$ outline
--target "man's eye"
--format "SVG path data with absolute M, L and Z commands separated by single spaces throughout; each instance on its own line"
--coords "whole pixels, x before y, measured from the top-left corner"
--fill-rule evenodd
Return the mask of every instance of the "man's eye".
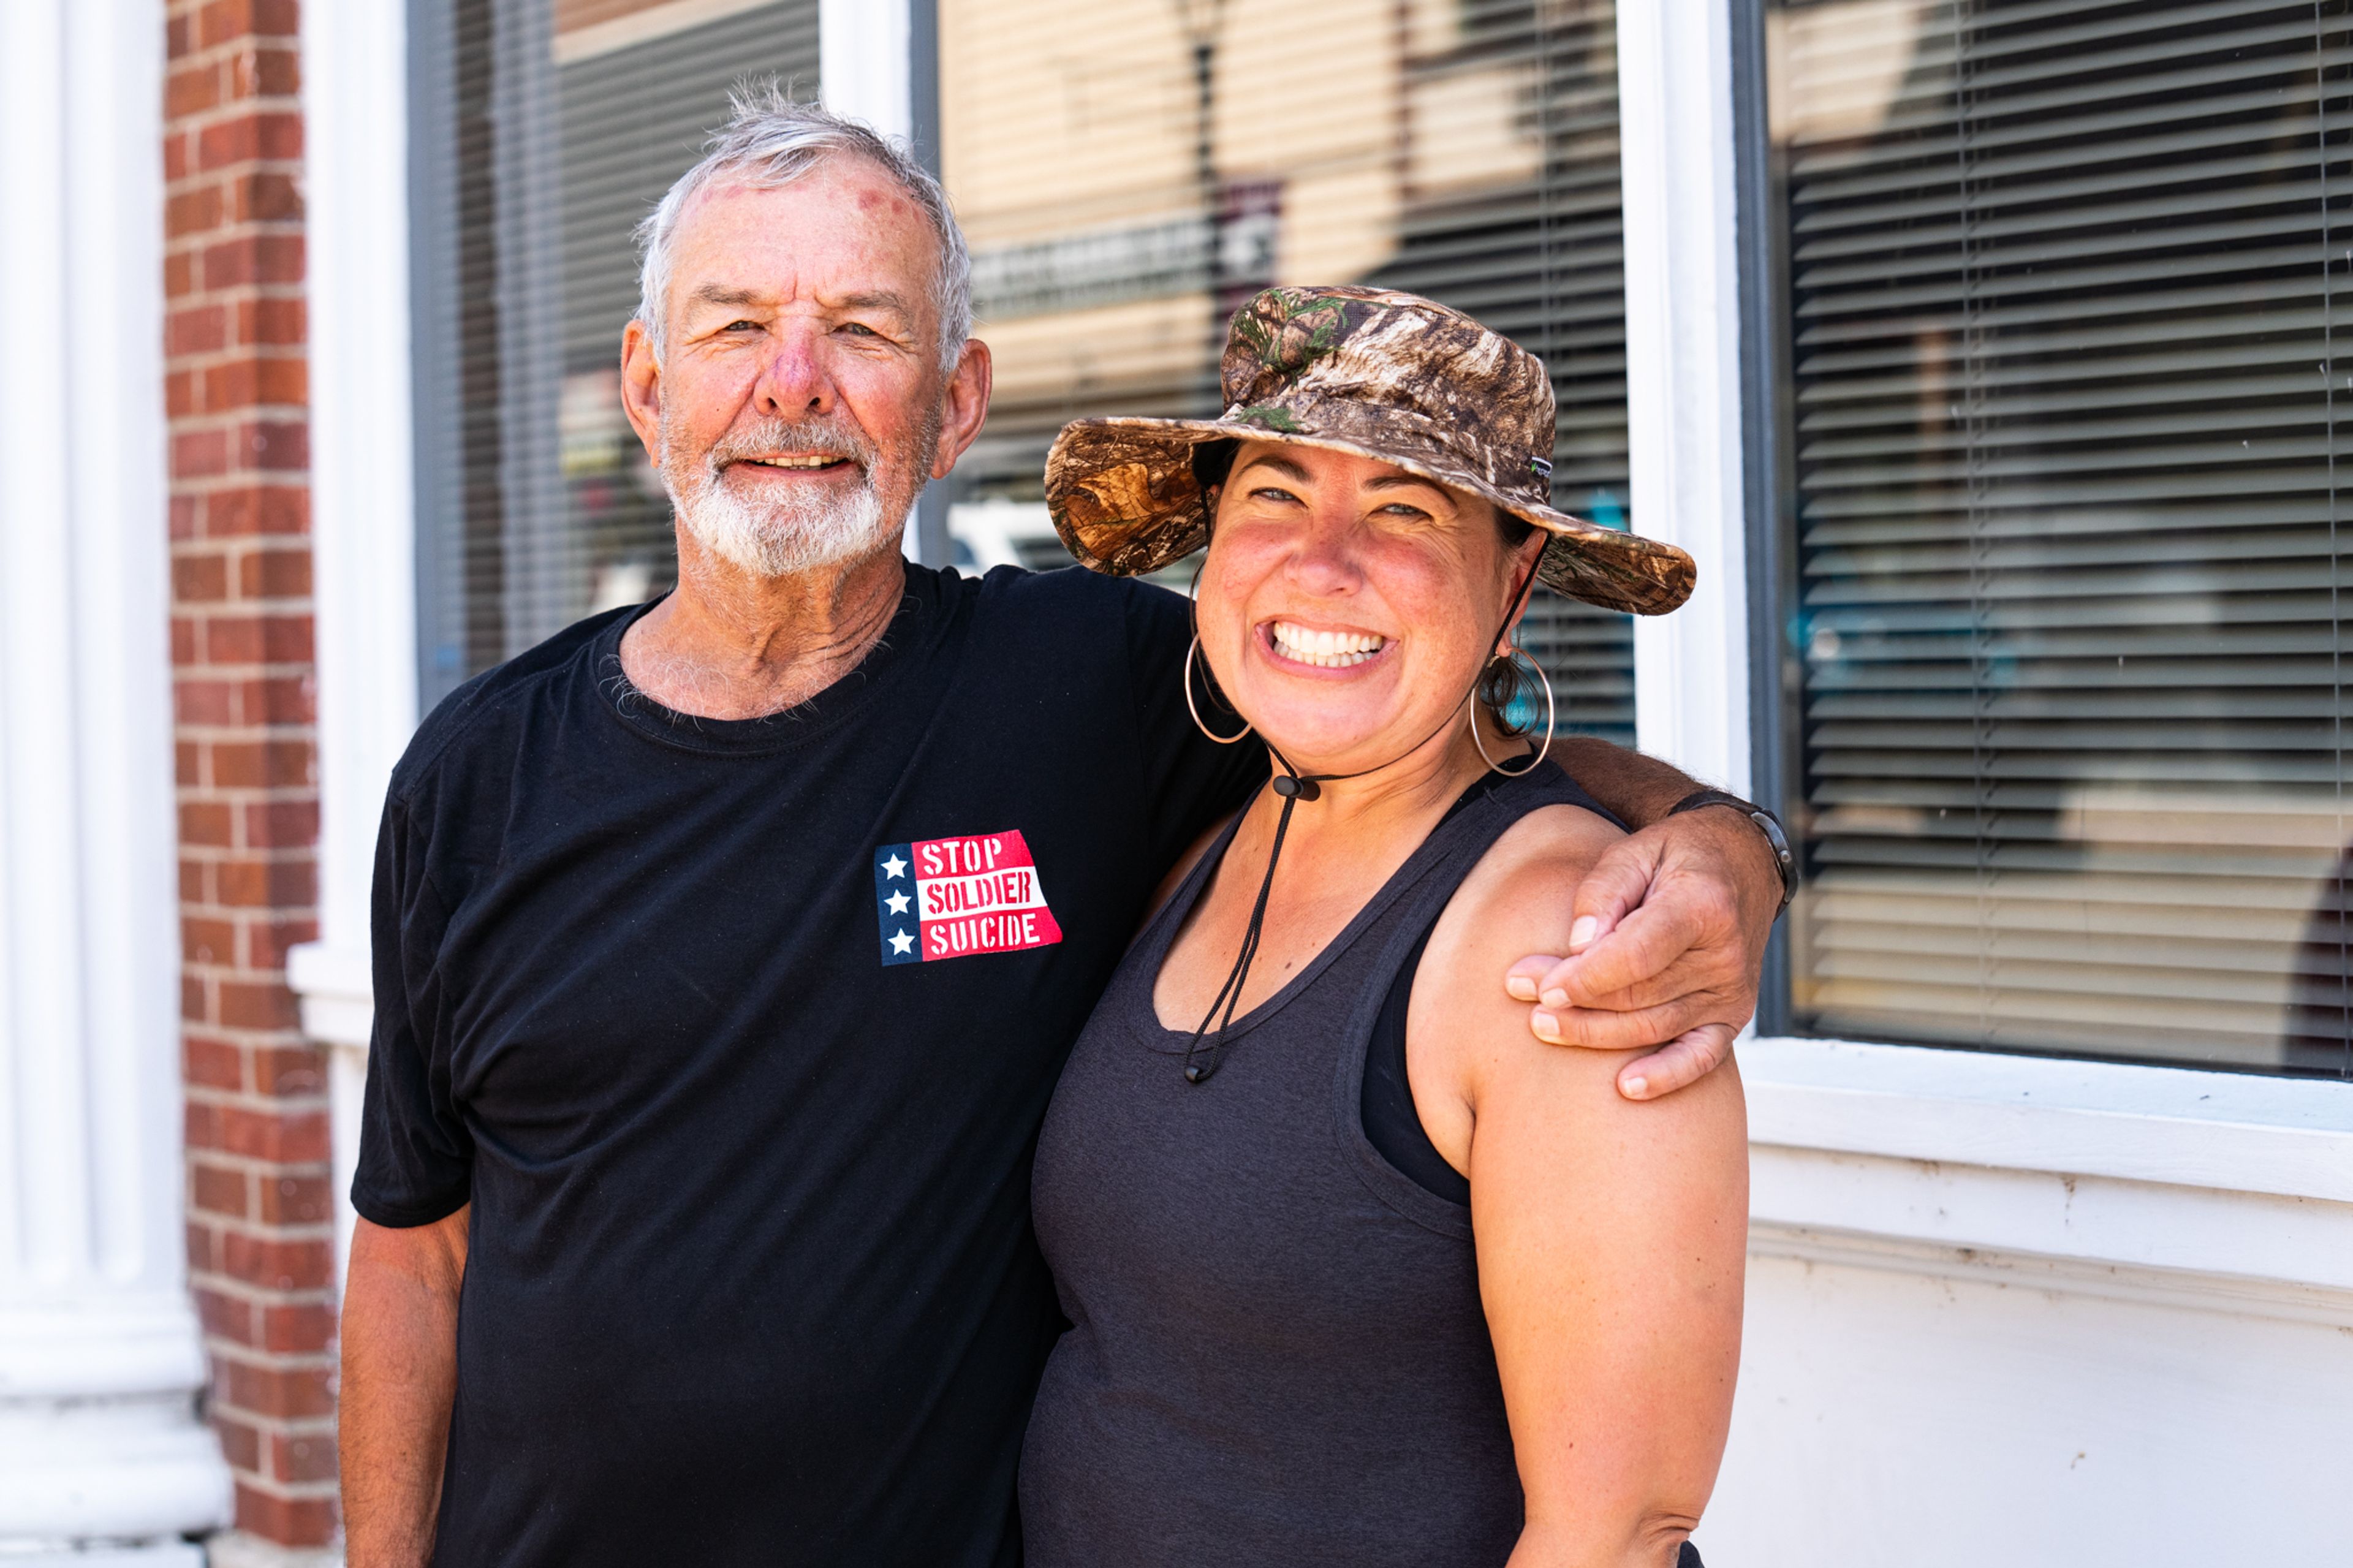
M 881 334 L 861 322 L 851 321 L 844 323 L 841 330 L 848 332 L 878 338 Z
M 761 331 L 758 323 L 746 320 L 738 320 L 729 323 L 723 331 L 728 332 L 733 332 L 739 331 Z

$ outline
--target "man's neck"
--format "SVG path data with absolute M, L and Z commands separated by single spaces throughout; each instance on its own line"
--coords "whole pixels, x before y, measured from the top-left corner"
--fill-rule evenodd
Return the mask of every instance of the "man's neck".
M 625 675 L 640 692 L 675 711 L 710 719 L 735 720 L 767 716 L 806 702 L 859 666 L 892 623 L 905 588 L 905 566 L 892 539 L 890 548 L 846 563 L 783 577 L 761 577 L 716 560 L 681 532 L 679 587 L 629 627 L 619 649 Z

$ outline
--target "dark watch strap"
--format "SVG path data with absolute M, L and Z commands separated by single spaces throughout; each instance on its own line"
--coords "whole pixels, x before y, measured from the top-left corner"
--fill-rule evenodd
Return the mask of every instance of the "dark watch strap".
M 1794 855 L 1779 821 L 1772 812 L 1725 791 L 1701 788 L 1679 801 L 1665 814 L 1669 816 L 1709 806 L 1728 806 L 1745 815 L 1763 834 L 1774 856 L 1783 887 L 1779 910 L 1787 910 L 1798 888 L 1798 874 Z

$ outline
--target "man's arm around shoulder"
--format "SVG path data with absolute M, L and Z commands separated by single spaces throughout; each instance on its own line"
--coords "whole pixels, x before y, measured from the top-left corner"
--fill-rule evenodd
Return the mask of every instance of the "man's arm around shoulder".
M 431 1560 L 456 1378 L 456 1328 L 469 1236 L 470 1206 L 427 1225 L 398 1228 L 356 1220 L 343 1309 L 339 1449 L 348 1568 L 418 1568 Z

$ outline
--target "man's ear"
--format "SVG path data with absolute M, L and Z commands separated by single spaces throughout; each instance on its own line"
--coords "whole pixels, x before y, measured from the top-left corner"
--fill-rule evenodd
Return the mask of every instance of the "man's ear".
M 993 359 L 987 345 L 976 338 L 967 340 L 942 393 L 942 424 L 930 474 L 932 479 L 946 479 L 956 461 L 977 437 L 985 422 L 993 384 Z
M 650 459 L 659 467 L 662 460 L 659 434 L 660 419 L 660 367 L 649 335 L 642 322 L 633 318 L 625 329 L 621 360 L 621 397 L 625 413 Z

